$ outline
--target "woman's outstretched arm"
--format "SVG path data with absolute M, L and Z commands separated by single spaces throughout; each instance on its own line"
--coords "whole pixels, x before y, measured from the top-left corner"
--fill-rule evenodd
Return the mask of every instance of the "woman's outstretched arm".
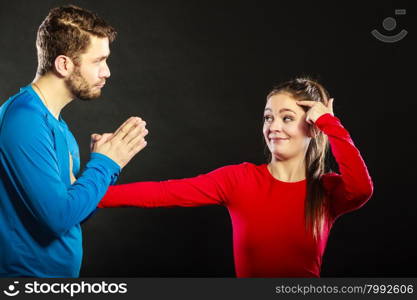
M 116 207 L 125 206 L 148 207 L 186 206 L 221 205 L 225 205 L 229 198 L 235 185 L 238 181 L 236 175 L 243 164 L 240 165 L 232 165 L 223 167 L 206 174 L 191 178 L 170 180 L 158 182 L 139 182 L 120 185 L 110 186 L 105 196 L 97 207 Z

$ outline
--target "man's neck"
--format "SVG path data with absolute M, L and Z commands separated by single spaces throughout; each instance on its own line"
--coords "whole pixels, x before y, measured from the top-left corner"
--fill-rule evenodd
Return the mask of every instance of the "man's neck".
M 69 103 L 74 99 L 71 94 L 68 90 L 63 79 L 59 78 L 53 74 L 48 73 L 42 76 L 36 75 L 36 76 L 32 83 L 32 87 L 41 99 L 44 104 L 56 119 L 58 119 L 62 109 Z

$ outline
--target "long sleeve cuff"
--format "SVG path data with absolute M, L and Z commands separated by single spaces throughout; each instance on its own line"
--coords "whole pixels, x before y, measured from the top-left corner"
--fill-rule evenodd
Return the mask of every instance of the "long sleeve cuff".
M 117 180 L 120 174 L 121 170 L 120 166 L 113 160 L 107 156 L 97 152 L 92 152 L 90 160 L 88 164 L 89 167 L 94 167 L 100 170 L 101 172 L 106 173 L 110 176 L 110 185 L 114 185 Z
M 349 138 L 350 140 L 350 136 L 348 132 L 343 126 L 341 123 L 340 119 L 334 116 L 329 113 L 326 113 L 321 116 L 316 120 L 315 125 L 321 130 L 327 134 L 327 130 L 329 127 L 333 127 L 336 131 L 337 132 L 331 132 L 335 135 L 341 138 Z

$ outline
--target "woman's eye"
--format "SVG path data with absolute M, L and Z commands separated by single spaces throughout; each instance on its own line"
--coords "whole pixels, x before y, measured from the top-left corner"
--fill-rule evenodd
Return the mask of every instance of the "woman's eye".
M 264 122 L 272 122 L 272 117 L 270 116 L 264 116 Z
M 286 122 L 294 120 L 294 118 L 290 116 L 286 116 L 282 119 Z

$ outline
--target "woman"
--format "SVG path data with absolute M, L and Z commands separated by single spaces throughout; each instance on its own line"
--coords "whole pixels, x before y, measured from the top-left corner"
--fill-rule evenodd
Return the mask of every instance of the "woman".
M 327 91 L 317 82 L 302 77 L 279 85 L 268 94 L 264 114 L 263 135 L 271 155 L 269 164 L 256 165 L 249 163 L 225 166 L 209 173 L 192 178 L 157 182 L 141 182 L 110 187 L 106 195 L 100 203 L 100 207 L 132 206 L 147 207 L 178 206 L 195 206 L 215 204 L 226 206 L 230 214 L 233 228 L 233 242 L 235 266 L 237 277 L 319 277 L 323 254 L 331 227 L 336 218 L 347 212 L 361 207 L 372 195 L 373 185 L 365 164 L 347 132 L 333 113 L 333 99 L 329 99 Z M 325 154 L 329 143 L 341 173 L 325 173 Z

